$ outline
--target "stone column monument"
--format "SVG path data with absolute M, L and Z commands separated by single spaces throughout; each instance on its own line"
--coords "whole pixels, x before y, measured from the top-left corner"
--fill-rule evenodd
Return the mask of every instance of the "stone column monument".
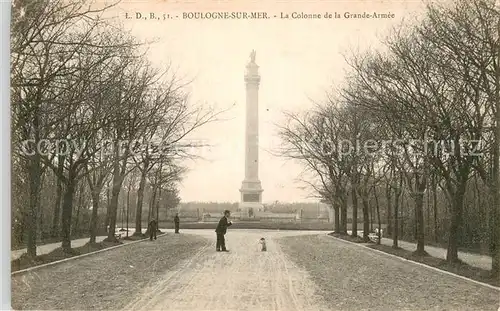
M 246 72 L 244 78 L 246 85 L 246 119 L 245 142 L 245 176 L 240 191 L 241 195 L 240 204 L 240 208 L 244 217 L 248 217 L 248 212 L 250 208 L 255 212 L 263 210 L 262 199 L 262 194 L 263 190 L 258 175 L 258 165 L 259 161 L 258 156 L 258 131 L 259 127 L 258 116 L 258 94 L 260 79 L 258 71 L 259 66 L 255 62 L 256 52 L 253 50 L 250 55 L 250 61 L 246 67 Z

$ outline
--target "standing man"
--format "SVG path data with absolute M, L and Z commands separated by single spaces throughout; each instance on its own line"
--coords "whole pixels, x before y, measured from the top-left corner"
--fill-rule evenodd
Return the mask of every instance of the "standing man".
M 224 216 L 221 218 L 215 231 L 217 236 L 216 251 L 219 251 L 228 252 L 225 245 L 225 240 L 224 236 L 227 232 L 227 228 L 232 225 L 232 222 L 227 220 L 230 216 L 230 212 L 229 210 L 225 210 L 224 212 Z
M 155 219 L 153 218 L 149 223 L 148 227 L 150 239 L 150 241 L 152 241 L 154 237 L 155 241 L 157 238 L 156 233 L 157 235 L 157 223 Z
M 177 235 L 179 232 L 179 226 L 180 220 L 177 212 L 174 218 L 175 232 Z

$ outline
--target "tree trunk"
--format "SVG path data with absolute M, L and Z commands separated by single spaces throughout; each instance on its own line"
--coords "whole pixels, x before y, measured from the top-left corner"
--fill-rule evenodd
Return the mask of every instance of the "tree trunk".
M 147 221 L 148 225 L 151 220 L 152 214 L 151 216 L 152 212 L 153 204 L 153 199 L 150 198 L 150 200 L 148 206 L 148 217 Z M 148 229 L 146 232 L 147 235 L 148 231 Z
M 93 192 L 92 195 L 92 205 L 93 205 L 90 224 L 90 241 L 88 241 L 92 244 L 95 244 L 96 242 L 97 231 L 98 213 L 99 202 L 101 189 L 96 189 L 99 187 L 96 187 Z
M 37 218 L 38 210 L 40 207 L 40 194 L 42 174 L 41 154 L 34 149 L 34 153 L 28 160 L 29 200 L 28 210 L 25 214 L 25 224 L 27 232 L 27 255 L 32 258 L 36 257 L 37 227 Z M 37 92 L 36 98 L 34 102 L 34 106 L 32 111 L 33 121 L 32 127 L 34 136 L 34 140 L 37 144 L 40 140 L 40 114 L 41 92 Z
M 493 189 L 493 191 L 498 192 L 494 196 L 493 203 L 494 201 L 493 210 L 493 215 L 492 220 L 493 226 L 491 226 L 491 240 L 490 253 L 492 257 L 492 266 L 491 271 L 492 277 L 497 278 L 500 276 L 500 215 L 500 194 L 498 193 L 500 189 Z
M 60 216 L 62 196 L 62 180 L 57 176 L 61 176 L 63 172 L 64 164 L 64 157 L 58 157 L 58 163 L 56 178 L 57 178 L 56 187 L 55 202 L 53 212 L 51 235 L 52 237 L 56 237 L 60 236 L 59 225 L 61 221 Z
M 40 205 L 38 209 L 39 214 L 37 215 L 37 219 L 38 223 L 37 226 L 37 239 L 39 242 L 43 242 L 44 226 L 43 227 L 44 208 Z M 44 181 L 45 174 L 41 173 L 40 186 L 40 196 L 43 191 Z M 39 200 L 41 203 L 41 198 Z
M 130 196 L 131 188 L 129 184 L 127 195 L 127 202 L 126 219 L 126 237 L 130 236 L 129 235 L 129 219 L 130 201 Z
M 336 195 L 338 199 L 339 215 L 340 213 L 339 222 L 340 222 L 339 227 L 339 233 L 343 234 L 347 234 L 347 205 L 346 194 L 338 189 L 337 190 Z
M 341 230 L 340 225 L 340 209 L 338 205 L 337 204 L 333 206 L 334 212 L 334 232 L 336 233 L 340 233 Z
M 393 221 L 392 216 L 392 189 L 390 184 L 388 184 L 386 188 L 386 192 L 387 212 L 387 224 L 386 231 L 388 236 L 391 236 L 392 234 L 392 225 Z
M 426 205 L 426 222 L 425 226 L 426 230 L 426 238 L 428 238 L 430 236 L 431 232 L 431 205 L 430 194 L 430 190 L 429 188 L 427 192 Z
M 76 215 L 75 219 L 75 223 L 72 232 L 73 230 L 73 236 L 77 236 L 79 231 L 79 221 L 80 211 L 83 204 L 84 198 L 84 191 L 83 182 L 81 187 L 80 185 L 79 194 L 79 196 L 78 201 Z
M 396 187 L 394 201 L 394 217 L 393 238 L 393 243 L 392 247 L 395 248 L 399 248 L 398 243 L 399 220 L 399 209 L 400 199 L 402 192 L 403 182 L 402 175 L 400 175 L 399 185 Z
M 459 222 L 458 209 L 457 205 L 460 203 L 457 202 L 458 197 L 453 199 L 451 215 L 450 220 L 449 237 L 448 242 L 447 255 L 446 260 L 451 263 L 459 262 L 458 255 L 458 232 L 459 228 L 458 223 Z
M 413 227 L 413 238 L 416 242 L 418 239 L 418 210 L 417 205 L 418 204 L 414 203 L 414 210 Z M 413 197 L 416 197 L 415 194 L 412 194 Z
M 434 239 L 437 244 L 439 241 L 439 231 L 438 226 L 437 207 L 438 209 L 437 202 L 437 186 L 436 177 L 437 176 L 433 175 L 433 182 L 432 180 L 433 188 L 432 190 L 433 194 L 433 202 L 434 222 Z
M 378 227 L 378 235 L 377 244 L 380 244 L 381 242 L 382 235 L 381 234 L 382 229 L 381 227 L 381 223 L 380 210 L 378 197 L 375 185 L 374 184 L 373 189 L 374 193 L 376 210 Z
M 475 175 L 474 178 L 474 185 L 473 192 L 474 200 L 473 198 L 474 205 L 478 208 L 479 222 L 475 225 L 479 226 L 480 230 L 484 231 L 489 229 L 491 224 L 489 224 L 490 217 L 484 216 L 488 214 L 487 213 L 485 207 L 490 206 L 489 204 L 484 204 L 481 198 L 482 190 L 479 184 L 479 176 Z M 481 250 L 485 248 L 485 238 L 480 238 L 479 246 Z M 493 189 L 489 188 L 490 192 Z
M 341 208 L 341 226 L 342 224 L 341 231 L 342 233 L 347 235 L 347 223 L 348 225 L 347 217 L 348 219 L 347 210 L 347 201 L 345 197 L 344 196 Z
M 27 233 L 27 252 L 28 256 L 32 258 L 36 257 L 37 226 L 37 217 L 39 205 L 40 198 L 41 178 L 41 159 L 39 153 L 36 151 L 29 161 L 28 171 L 29 185 L 29 204 L 27 212 L 25 214 L 25 218 L 24 222 Z
M 160 185 L 158 192 L 158 194 L 156 202 L 156 219 L 159 223 L 160 218 L 159 215 L 159 209 L 161 202 L 161 198 L 162 198 L 161 196 L 162 188 Z
M 141 172 L 141 177 L 137 194 L 136 218 L 135 221 L 135 229 L 134 236 L 141 236 L 142 234 L 142 211 L 144 196 L 145 187 L 147 172 L 147 168 L 149 164 L 150 163 L 146 160 L 145 160 L 143 169 Z
M 116 242 L 117 240 L 115 236 L 116 227 L 117 221 L 117 211 L 118 201 L 121 185 L 122 184 L 118 183 L 114 185 L 113 185 L 112 189 L 111 200 L 109 207 L 110 211 L 109 212 L 109 227 L 106 240 L 112 242 Z
M 125 213 L 125 205 L 123 203 L 123 194 L 122 196 L 122 201 L 121 203 L 123 204 L 120 204 L 122 208 L 121 209 L 121 231 L 125 230 L 124 229 Z
M 362 210 L 363 214 L 363 239 L 364 243 L 369 241 L 370 219 L 369 212 L 370 206 L 369 208 L 369 203 L 366 197 L 366 193 L 365 193 L 362 198 L 362 202 L 363 208 Z
M 497 154 L 497 160 L 495 161 L 493 173 L 497 176 L 492 178 L 496 179 L 493 184 L 497 185 L 491 189 L 493 193 L 493 206 L 492 217 L 491 221 L 492 223 L 490 234 L 490 253 L 492 257 L 492 262 L 491 273 L 492 277 L 496 278 L 500 277 L 500 209 L 500 181 L 498 181 L 498 175 L 500 174 L 498 166 L 498 151 Z
M 38 223 L 37 227 L 38 231 L 37 235 L 37 239 L 41 242 L 43 241 L 44 231 L 44 224 L 43 220 L 44 216 L 44 209 L 41 205 L 39 209 L 39 214 L 37 217 Z M 42 186 L 40 190 L 43 191 L 43 180 L 42 182 Z
M 73 237 L 77 237 L 78 236 L 79 228 L 79 220 L 81 205 L 79 204 L 77 204 L 75 219 L 75 222 L 73 227 L 72 228 L 72 235 Z
M 76 188 L 76 182 L 73 169 L 70 169 L 66 183 L 65 191 L 63 199 L 62 210 L 62 227 L 61 225 L 62 248 L 65 253 L 71 253 L 71 228 L 73 205 L 73 199 Z
M 351 236 L 353 237 L 357 237 L 357 230 L 358 206 L 357 193 L 356 186 L 355 182 L 352 186 L 351 192 L 352 200 L 352 209 L 353 207 L 352 216 L 352 229 Z
M 110 197 L 111 189 L 111 188 L 108 181 L 108 184 L 106 188 L 107 206 L 105 220 L 105 231 L 107 232 L 109 231 L 110 213 L 111 195 Z
M 400 219 L 400 231 L 399 231 L 402 237 L 404 238 L 406 234 L 405 230 L 405 226 L 406 214 L 409 209 L 409 205 L 406 193 L 402 195 L 401 205 L 400 212 L 401 212 Z
M 416 214 L 417 241 L 417 249 L 415 254 L 421 256 L 427 255 L 424 249 L 425 243 L 424 245 L 425 240 L 424 227 L 424 222 L 423 203 L 424 193 L 418 189 L 419 190 L 416 194 L 415 204 Z
M 158 197 L 156 203 L 156 213 L 157 229 L 159 232 L 160 221 L 159 212 L 159 208 L 161 200 L 162 196 L 161 198 L 162 187 L 160 185 L 159 190 Z
M 462 180 L 459 184 L 455 191 L 451 190 L 453 186 L 449 185 L 448 187 L 452 200 L 449 235 L 447 253 L 446 260 L 450 263 L 456 263 L 460 262 L 458 255 L 458 240 L 461 228 L 463 211 L 463 202 L 465 191 L 466 182 Z
M 152 197 L 150 198 L 148 210 L 148 221 L 147 219 L 148 225 L 151 220 L 152 214 L 152 212 L 154 207 L 154 203 L 156 199 L 156 192 L 157 190 L 155 186 L 153 186 L 152 193 Z M 149 224 L 146 231 L 146 235 L 150 234 L 149 233 Z
M 148 205 L 148 225 L 150 221 L 151 221 L 153 208 L 154 207 L 154 203 L 156 199 L 156 189 L 154 189 L 153 192 L 153 194 Z
M 120 163 L 117 159 L 114 164 L 114 168 L 112 185 L 111 194 L 111 201 L 109 207 L 109 226 L 108 235 L 106 240 L 112 242 L 117 242 L 115 235 L 116 226 L 117 222 L 118 202 L 121 189 L 123 181 L 123 172 L 121 172 L 121 165 L 126 166 L 126 161 L 123 159 L 124 163 Z
M 369 205 L 369 209 L 370 225 L 370 232 L 373 232 L 374 230 L 374 222 L 375 224 L 374 218 L 374 214 L 373 207 L 370 203 Z

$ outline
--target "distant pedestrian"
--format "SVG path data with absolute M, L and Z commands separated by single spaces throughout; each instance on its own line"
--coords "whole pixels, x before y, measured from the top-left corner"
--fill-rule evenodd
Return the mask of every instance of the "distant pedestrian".
M 228 227 L 232 225 L 232 222 L 227 220 L 230 216 L 230 211 L 225 209 L 224 214 L 224 215 L 220 220 L 215 231 L 216 233 L 217 240 L 216 245 L 216 251 L 222 251 L 226 252 L 228 251 L 226 248 L 224 235 L 226 234 L 227 230 Z
M 155 241 L 157 238 L 156 233 L 157 235 L 157 222 L 154 218 L 149 222 L 148 229 L 151 242 L 152 241 L 154 237 Z
M 259 241 L 260 246 L 261 246 L 260 250 L 263 251 L 267 251 L 267 248 L 265 238 L 262 237 Z
M 177 212 L 174 218 L 175 232 L 177 234 L 179 233 L 179 229 L 180 219 L 178 215 L 178 214 Z

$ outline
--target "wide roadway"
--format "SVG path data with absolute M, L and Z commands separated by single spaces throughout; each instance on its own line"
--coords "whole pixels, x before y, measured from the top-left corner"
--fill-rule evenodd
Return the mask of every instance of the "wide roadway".
M 476 310 L 495 310 L 499 307 L 500 291 L 482 286 L 406 262 L 398 262 L 398 268 L 394 270 L 394 259 L 369 250 L 362 250 L 358 247 L 326 236 L 326 232 L 299 231 L 230 230 L 226 236 L 226 243 L 230 253 L 215 252 L 215 232 L 211 230 L 183 230 L 182 233 L 200 235 L 213 240 L 213 244 L 206 245 L 193 256 L 165 273 L 158 282 L 147 287 L 124 308 L 128 310 L 315 310 L 349 310 L 349 297 L 356 298 L 356 309 L 372 309 L 374 305 L 383 310 L 385 305 L 392 310 L 412 310 L 419 309 L 414 300 L 415 281 L 409 275 L 420 275 L 419 297 L 426 297 L 421 309 L 443 310 L 447 309 Z M 322 253 L 321 247 L 337 249 L 350 256 L 339 256 L 328 261 L 313 262 L 315 269 L 324 265 L 326 273 L 332 265 L 339 268 L 335 275 L 326 274 L 318 276 L 325 281 L 345 285 L 346 280 L 363 276 L 355 271 L 379 271 L 386 280 L 395 279 L 407 281 L 394 283 L 395 288 L 391 288 L 391 282 L 377 282 L 377 280 L 367 280 L 366 285 L 357 286 L 355 295 L 351 287 L 339 285 L 336 291 L 329 293 L 319 288 L 322 282 L 317 282 L 309 272 L 295 264 L 297 260 L 286 255 L 281 244 L 287 242 L 280 237 L 306 235 L 312 238 L 303 240 L 310 243 L 316 240 L 310 235 L 320 235 L 318 247 L 307 246 L 307 255 L 311 259 L 310 252 Z M 258 241 L 262 237 L 266 237 L 268 252 L 260 252 Z M 426 286 L 426 275 L 429 281 L 437 278 L 443 287 Z M 363 260 L 362 267 L 356 265 L 356 254 L 365 258 L 369 255 L 369 260 Z M 382 290 L 371 291 L 383 283 L 382 294 L 371 295 Z M 391 297 L 391 292 L 398 292 L 397 297 Z M 301 256 L 300 250 L 292 256 Z M 411 308 L 405 303 L 413 301 Z M 446 304 L 453 301 L 453 306 Z M 362 302 L 366 298 L 366 305 Z

